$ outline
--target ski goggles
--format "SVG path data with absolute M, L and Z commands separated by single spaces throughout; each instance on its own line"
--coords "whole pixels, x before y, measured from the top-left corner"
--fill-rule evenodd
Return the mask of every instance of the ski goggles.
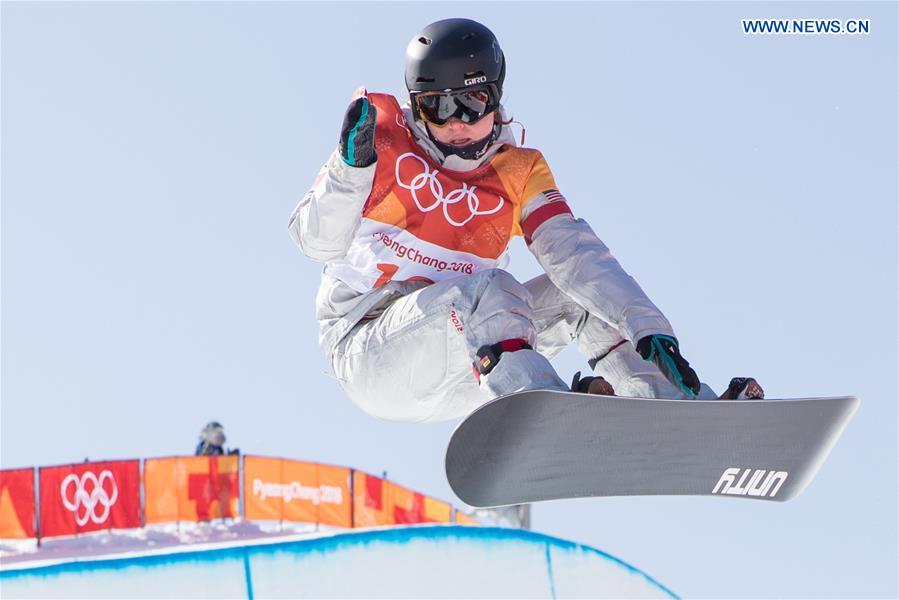
M 492 85 L 453 92 L 429 92 L 417 93 L 412 96 L 412 101 L 415 112 L 419 118 L 435 125 L 441 126 L 446 124 L 449 120 L 455 118 L 467 124 L 474 123 L 498 108 L 499 100 Z

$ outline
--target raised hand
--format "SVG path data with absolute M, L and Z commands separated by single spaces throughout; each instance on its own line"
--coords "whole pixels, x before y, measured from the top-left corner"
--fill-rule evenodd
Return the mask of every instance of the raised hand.
M 353 99 L 348 107 L 345 115 L 338 145 L 338 150 L 344 162 L 353 167 L 367 167 L 376 162 L 377 158 L 374 143 L 376 108 L 369 101 L 364 87 L 360 87 L 354 92 Z

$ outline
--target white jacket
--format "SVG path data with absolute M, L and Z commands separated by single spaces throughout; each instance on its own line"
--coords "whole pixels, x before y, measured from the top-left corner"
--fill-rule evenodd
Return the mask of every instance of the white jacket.
M 428 285 L 422 282 L 393 281 L 367 292 L 358 292 L 328 272 L 327 263 L 345 256 L 360 223 L 363 207 L 370 193 L 377 163 L 364 168 L 348 166 L 335 150 L 320 171 L 316 182 L 299 203 L 289 219 L 288 229 L 291 237 L 307 257 L 326 263 L 316 301 L 316 317 L 320 325 L 320 343 L 330 358 L 337 343 L 362 319 L 376 317 L 392 300 Z M 617 328 L 623 336 L 635 343 L 642 337 L 656 333 L 674 335 L 671 325 L 661 312 L 648 298 L 633 278 L 627 274 L 585 221 L 566 214 L 559 214 L 545 221 L 533 232 L 529 248 L 554 284 L 591 313 Z M 419 145 L 436 162 L 453 171 L 469 171 L 490 160 L 503 144 L 517 145 L 510 127 L 503 126 L 499 137 L 479 160 L 466 160 L 454 155 L 445 158 L 429 139 L 423 124 L 413 118 L 409 106 L 402 108 L 406 123 Z M 551 200 L 539 194 L 526 204 L 520 221 Z

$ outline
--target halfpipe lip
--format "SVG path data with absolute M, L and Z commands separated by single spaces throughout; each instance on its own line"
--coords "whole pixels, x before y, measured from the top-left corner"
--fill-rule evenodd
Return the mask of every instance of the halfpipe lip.
M 422 524 L 391 527 L 377 527 L 335 531 L 323 531 L 264 538 L 233 540 L 205 543 L 182 548 L 176 546 L 103 555 L 39 560 L 0 566 L 0 580 L 26 575 L 48 575 L 90 569 L 117 569 L 136 564 L 144 565 L 161 564 L 186 560 L 196 561 L 246 557 L 249 553 L 287 551 L 303 547 L 309 551 L 336 550 L 343 546 L 365 545 L 374 542 L 405 542 L 417 539 L 450 539 L 518 541 L 545 545 L 547 553 L 554 547 L 563 550 L 575 550 L 595 554 L 642 578 L 671 598 L 679 598 L 676 594 L 646 572 L 615 556 L 591 546 L 537 532 L 492 526 L 464 526 L 453 524 Z

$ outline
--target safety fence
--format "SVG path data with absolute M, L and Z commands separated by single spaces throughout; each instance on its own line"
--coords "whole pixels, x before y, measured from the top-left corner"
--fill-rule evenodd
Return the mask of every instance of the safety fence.
M 103 530 L 137 528 L 153 524 L 241 518 L 252 521 L 271 521 L 303 523 L 342 528 L 425 523 L 449 523 L 477 525 L 479 520 L 445 502 L 419 493 L 379 477 L 351 468 L 272 457 L 227 455 L 211 457 L 197 456 L 104 461 L 35 468 L 0 470 L 0 539 L 20 539 L 65 536 Z

